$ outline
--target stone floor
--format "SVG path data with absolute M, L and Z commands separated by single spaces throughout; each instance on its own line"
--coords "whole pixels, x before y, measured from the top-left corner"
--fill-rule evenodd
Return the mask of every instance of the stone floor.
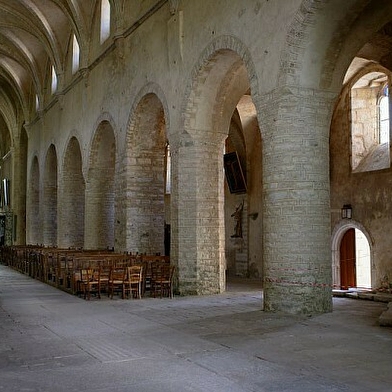
M 0 392 L 41 391 L 55 392 L 70 391 L 117 391 L 165 392 L 178 391 L 220 391 L 224 392 L 245 391 L 299 391 L 304 392 L 343 391 L 390 392 L 392 388 L 392 328 L 380 327 L 378 321 L 380 314 L 386 310 L 387 303 L 346 298 L 334 298 L 334 312 L 312 317 L 304 317 L 262 312 L 262 294 L 258 285 L 248 286 L 235 282 L 228 285 L 228 291 L 221 295 L 197 297 L 177 297 L 173 299 L 111 300 L 106 298 L 87 301 L 61 291 L 0 265 Z

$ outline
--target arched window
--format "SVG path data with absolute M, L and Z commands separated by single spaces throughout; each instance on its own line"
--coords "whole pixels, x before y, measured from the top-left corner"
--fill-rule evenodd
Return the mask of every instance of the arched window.
M 76 73 L 79 69 L 80 61 L 80 48 L 77 39 L 75 35 L 73 35 L 72 52 L 72 74 Z
M 166 172 L 165 170 L 165 192 L 166 194 L 170 194 L 171 192 L 171 159 L 170 146 L 167 142 L 166 146 L 165 157 Z
M 56 74 L 54 66 L 52 66 L 51 69 L 51 91 L 53 95 L 57 90 L 57 74 Z
M 389 143 L 390 134 L 389 117 L 389 89 L 387 84 L 382 90 L 382 94 L 379 100 L 379 130 L 380 144 Z
M 110 27 L 111 11 L 110 4 L 109 0 L 101 0 L 101 14 L 100 35 L 100 42 L 101 44 L 109 38 L 110 34 Z
M 389 149 L 388 145 L 389 141 L 389 109 L 388 86 L 388 78 L 386 74 L 377 70 L 366 74 L 357 79 L 351 88 L 351 143 L 352 170 L 355 172 L 363 172 L 384 169 L 390 167 Z

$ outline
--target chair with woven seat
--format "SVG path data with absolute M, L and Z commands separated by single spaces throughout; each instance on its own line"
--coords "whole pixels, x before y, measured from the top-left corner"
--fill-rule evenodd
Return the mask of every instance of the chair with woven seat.
M 111 269 L 112 267 L 111 263 L 107 260 L 105 260 L 100 263 L 99 286 L 99 291 L 100 293 L 104 292 L 108 293 L 108 288 L 110 276 Z
M 84 295 L 84 299 L 90 300 L 91 296 L 91 293 L 95 293 L 100 299 L 99 280 L 99 269 L 93 268 L 85 268 L 80 270 L 80 277 L 79 284 L 82 291 Z
M 174 277 L 175 267 L 169 264 L 165 263 L 159 263 L 154 265 L 152 269 L 151 293 L 155 299 L 158 294 L 161 298 L 165 296 L 173 298 L 173 281 Z
M 127 272 L 126 277 L 124 281 L 124 293 L 127 297 L 129 293 L 132 298 L 137 298 L 141 299 L 143 286 L 143 265 L 134 265 L 127 268 Z
M 112 299 L 115 292 L 121 292 L 121 297 L 125 299 L 125 289 L 124 282 L 126 278 L 127 267 L 114 267 L 112 268 L 111 269 L 110 274 L 108 282 L 108 296 Z

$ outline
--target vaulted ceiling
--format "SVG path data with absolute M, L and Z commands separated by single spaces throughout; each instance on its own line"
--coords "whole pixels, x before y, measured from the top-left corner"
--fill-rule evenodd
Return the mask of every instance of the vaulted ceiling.
M 83 37 L 89 29 L 90 18 L 95 1 L 91 0 L 76 1 L 72 0 L 0 0 L 0 100 L 0 111 L 4 114 L 5 106 L 17 104 L 21 109 L 26 110 L 29 98 L 41 93 L 43 88 L 48 65 L 53 65 L 59 75 L 63 72 L 64 61 L 70 37 L 72 31 L 83 42 Z
M 82 50 L 86 49 L 91 38 L 92 18 L 98 0 L 0 0 L 0 133 L 5 123 L 10 128 L 17 127 L 22 119 L 27 119 L 33 100 L 37 95 L 40 99 L 46 87 L 48 73 L 48 67 L 53 65 L 56 70 L 57 76 L 61 78 L 65 71 L 65 61 L 71 36 L 75 33 Z M 359 54 L 364 59 L 378 61 L 388 67 L 392 64 L 390 55 L 392 46 L 392 24 L 387 24 L 361 50 Z M 142 3 L 147 8 L 164 1 L 111 0 L 111 4 L 117 8 L 117 15 L 131 8 L 138 8 L 141 13 Z M 126 26 L 121 27 L 126 30 Z

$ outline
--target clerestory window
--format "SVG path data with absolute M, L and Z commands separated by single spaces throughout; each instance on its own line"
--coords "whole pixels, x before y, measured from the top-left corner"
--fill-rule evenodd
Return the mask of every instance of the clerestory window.
M 51 93 L 54 94 L 57 90 L 57 85 L 58 81 L 57 78 L 57 74 L 56 74 L 54 66 L 52 66 L 51 69 Z
M 110 27 L 111 11 L 110 4 L 109 0 L 101 0 L 101 14 L 100 35 L 100 42 L 101 44 L 106 41 L 109 37 L 110 35 Z
M 170 147 L 169 143 L 166 144 L 165 157 L 165 193 L 167 194 L 171 194 L 171 158 Z
M 72 50 L 72 74 L 74 74 L 79 70 L 80 62 L 80 49 L 79 44 L 75 35 L 73 35 Z

